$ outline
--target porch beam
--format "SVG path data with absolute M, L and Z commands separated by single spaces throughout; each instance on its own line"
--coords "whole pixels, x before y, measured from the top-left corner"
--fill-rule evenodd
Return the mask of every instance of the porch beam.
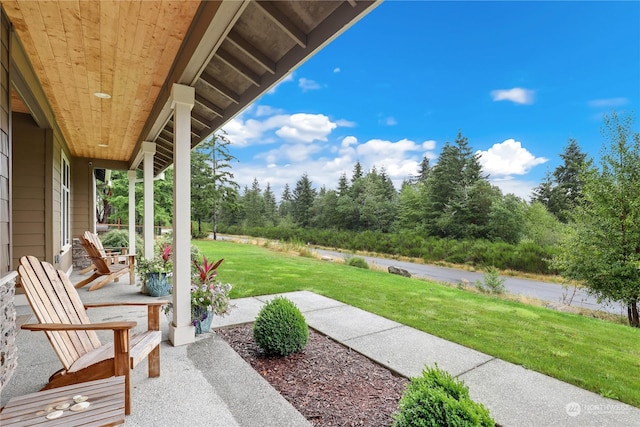
M 200 95 L 196 95 L 195 100 L 196 102 L 212 112 L 216 115 L 221 118 L 224 116 L 224 111 L 220 108 L 211 102 Z
M 260 77 L 249 68 L 236 58 L 230 53 L 222 48 L 220 48 L 217 53 L 217 57 L 244 77 L 256 86 L 260 86 Z
M 264 12 L 264 14 L 302 48 L 306 48 L 307 44 L 307 39 L 306 34 L 275 6 L 272 2 L 266 1 L 257 1 L 253 3 Z
M 277 64 L 256 48 L 239 34 L 233 30 L 227 35 L 227 40 L 230 42 L 247 55 L 271 74 L 275 74 L 276 70 L 276 65 Z
M 230 88 L 206 72 L 201 74 L 200 78 L 211 87 L 225 97 L 234 103 L 239 105 L 239 95 Z
M 173 319 L 170 329 L 170 340 L 174 346 L 188 344 L 195 341 L 195 329 L 191 322 L 190 276 L 191 269 L 190 262 L 190 248 L 191 232 L 190 228 L 191 198 L 190 188 L 191 184 L 190 157 L 191 145 L 191 111 L 195 102 L 195 89 L 190 86 L 174 84 L 172 88 L 171 99 L 171 106 L 174 111 L 174 156 L 174 167 L 173 200 L 174 204 L 173 227 L 173 248 L 172 252 L 174 269 L 173 276 Z

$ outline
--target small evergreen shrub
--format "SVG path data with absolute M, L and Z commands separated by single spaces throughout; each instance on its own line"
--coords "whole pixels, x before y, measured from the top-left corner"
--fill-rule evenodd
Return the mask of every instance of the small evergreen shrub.
M 348 259 L 347 264 L 354 267 L 365 269 L 369 269 L 369 266 L 365 259 L 360 257 L 352 257 Z
M 487 409 L 481 404 L 474 402 L 469 395 L 468 388 L 462 381 L 455 379 L 447 372 L 439 369 L 437 365 L 433 368 L 426 368 L 421 376 L 412 378 L 399 403 L 399 411 L 393 414 L 393 427 L 451 426 L 468 427 L 482 426 L 495 426 L 495 422 L 491 417 Z
M 507 291 L 504 285 L 505 279 L 501 278 L 498 271 L 495 267 L 489 267 L 487 271 L 484 276 L 484 283 L 476 281 L 475 285 L 477 289 L 484 293 L 499 294 L 503 294 Z
M 277 297 L 267 303 L 260 311 L 255 321 L 253 331 L 253 335 L 257 345 L 267 353 L 282 356 L 286 356 L 301 351 L 307 343 L 309 335 L 309 331 L 304 317 L 300 311 L 293 302 L 286 298 L 282 297 Z

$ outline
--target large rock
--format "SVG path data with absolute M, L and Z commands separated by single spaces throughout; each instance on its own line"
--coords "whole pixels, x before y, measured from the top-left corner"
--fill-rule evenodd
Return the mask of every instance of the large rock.
M 389 273 L 393 274 L 397 274 L 406 277 L 411 277 L 411 275 L 407 270 L 397 267 L 393 266 L 389 266 L 388 269 Z

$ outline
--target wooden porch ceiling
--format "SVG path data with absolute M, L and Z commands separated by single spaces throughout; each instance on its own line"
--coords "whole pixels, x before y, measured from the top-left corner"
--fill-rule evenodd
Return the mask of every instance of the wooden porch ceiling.
M 153 141 L 158 145 L 153 167 L 158 174 L 173 162 L 173 123 L 168 100 L 173 82 L 196 87 L 196 103 L 192 111 L 192 147 L 214 132 L 328 42 L 375 7 L 381 0 L 315 1 L 286 0 L 278 1 L 233 0 L 217 1 L 107 1 L 92 2 L 59 0 L 35 1 L 29 0 L 2 0 L 2 5 L 13 24 L 38 77 L 73 156 L 88 158 L 124 161 L 137 167 L 136 155 L 142 141 Z M 111 95 L 111 99 L 102 99 L 93 95 L 99 91 Z

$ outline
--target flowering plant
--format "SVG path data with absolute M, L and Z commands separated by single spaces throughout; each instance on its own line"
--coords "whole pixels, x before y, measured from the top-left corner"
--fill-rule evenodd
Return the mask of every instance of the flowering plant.
M 209 263 L 205 255 L 201 264 L 196 260 L 193 261 L 195 269 L 192 279 L 191 288 L 191 307 L 192 321 L 196 327 L 197 323 L 207 319 L 208 315 L 218 315 L 223 316 L 227 314 L 232 307 L 230 301 L 229 294 L 232 288 L 230 284 L 224 284 L 220 281 L 216 280 L 217 274 L 217 267 L 223 262 L 223 258 L 214 263 Z
M 136 265 L 137 271 L 142 274 L 143 280 L 147 273 L 172 273 L 173 271 L 171 256 L 172 247 L 168 242 L 164 242 L 161 246 L 158 246 L 159 252 L 152 259 L 148 259 L 141 255 L 137 256 Z
M 203 256 L 202 262 L 194 259 L 193 264 L 190 293 L 191 295 L 191 317 L 192 323 L 198 331 L 201 329 L 200 324 L 207 320 L 210 321 L 213 315 L 225 316 L 234 307 L 230 302 L 229 294 L 232 288 L 231 284 L 228 283 L 224 284 L 217 279 L 217 267 L 223 262 L 223 258 L 214 263 L 207 260 L 206 256 Z M 164 309 L 165 314 L 170 318 L 172 317 L 172 305 L 170 302 Z

